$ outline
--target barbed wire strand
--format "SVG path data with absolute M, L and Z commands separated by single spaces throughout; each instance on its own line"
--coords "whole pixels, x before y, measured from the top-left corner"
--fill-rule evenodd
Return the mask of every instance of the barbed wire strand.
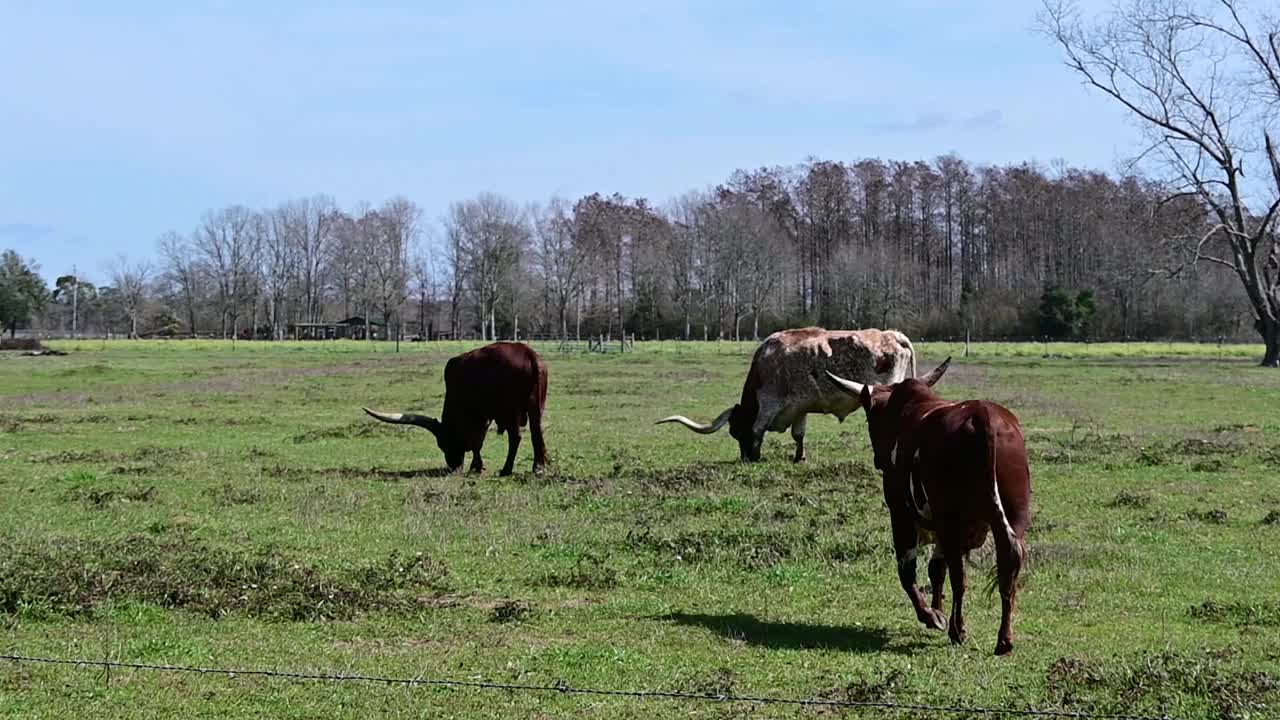
M 778 705 L 858 708 L 949 714 L 999 715 L 1033 717 L 1074 718 L 1085 720 L 1174 720 L 1168 716 L 1148 716 L 1117 714 L 1097 714 L 1077 711 L 914 704 L 885 701 L 864 701 L 815 698 L 811 699 L 653 690 L 622 690 L 576 687 L 565 684 L 547 685 L 425 678 L 400 678 L 354 674 L 341 675 L 258 669 L 238 670 L 189 666 L 163 665 L 102 660 L 72 659 L 6 654 L 0 656 L 0 661 L 31 664 L 194 674 L 223 676 L 233 679 L 240 677 L 261 677 L 300 681 L 329 682 L 359 682 L 405 686 L 410 688 L 431 686 L 547 693 L 720 702 L 736 702 Z

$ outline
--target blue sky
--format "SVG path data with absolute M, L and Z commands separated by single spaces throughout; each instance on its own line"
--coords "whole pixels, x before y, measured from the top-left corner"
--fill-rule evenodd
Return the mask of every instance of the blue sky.
M 1037 4 L 1028 0 L 985 1 L 813 2 L 698 1 L 594 2 L 319 2 L 0 3 L 0 245 L 37 260 L 50 278 L 77 263 L 83 275 L 99 280 L 115 256 L 152 257 L 157 237 L 169 230 L 190 232 L 206 210 L 236 203 L 265 208 L 293 197 L 328 192 L 345 208 L 402 193 L 419 204 L 433 225 L 451 202 L 486 190 L 524 202 L 601 191 L 648 197 L 657 202 L 722 181 L 736 168 L 796 163 L 810 156 L 832 159 L 928 159 L 953 151 L 974 162 L 1065 161 L 1110 171 L 1137 148 L 1138 130 L 1114 107 L 1080 87 L 1045 39 L 1032 31 Z

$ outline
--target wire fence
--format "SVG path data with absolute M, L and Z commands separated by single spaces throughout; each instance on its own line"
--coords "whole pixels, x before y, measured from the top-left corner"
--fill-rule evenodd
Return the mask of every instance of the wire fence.
M 934 715 L 980 715 L 1022 717 L 1077 718 L 1083 720 L 1177 720 L 1169 715 L 1152 716 L 1124 714 L 1102 714 L 1080 711 L 1025 708 L 1003 708 L 966 705 L 936 705 L 866 700 L 850 700 L 697 693 L 659 690 L 621 690 L 571 686 L 564 683 L 546 685 L 429 678 L 425 677 L 407 678 L 353 674 L 334 674 L 256 669 L 233 669 L 136 663 L 104 660 L 53 658 L 12 654 L 0 655 L 0 660 L 20 664 L 70 666 L 80 669 L 128 670 L 221 676 L 229 679 L 256 677 L 301 682 L 364 683 L 413 688 L 428 687 L 443 687 L 545 694 L 580 695 L 697 702 L 742 703 L 777 706 L 846 708 L 923 713 Z

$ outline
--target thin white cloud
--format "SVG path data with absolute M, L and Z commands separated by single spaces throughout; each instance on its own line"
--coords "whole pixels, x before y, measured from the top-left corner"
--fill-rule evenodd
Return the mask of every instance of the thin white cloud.
M 0 237 L 20 242 L 35 242 L 51 234 L 54 229 L 48 225 L 36 224 L 21 222 L 13 222 L 9 223 L 0 223 Z
M 940 129 L 948 126 L 948 120 L 944 114 L 937 112 L 923 112 L 911 120 L 901 121 L 892 121 L 873 124 L 871 129 L 876 132 L 893 133 L 905 133 L 929 131 Z
M 997 128 L 1001 126 L 1003 121 L 1003 113 L 998 109 L 990 109 L 967 118 L 961 123 L 961 127 L 968 130 L 991 129 Z

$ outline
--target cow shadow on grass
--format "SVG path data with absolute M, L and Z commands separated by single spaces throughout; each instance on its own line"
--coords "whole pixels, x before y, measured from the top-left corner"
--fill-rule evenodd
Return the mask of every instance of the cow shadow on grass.
M 883 628 L 766 621 L 749 614 L 702 614 L 677 612 L 655 618 L 689 627 L 698 627 L 713 631 L 727 639 L 740 641 L 752 645 L 772 649 L 809 649 L 864 653 L 883 652 L 906 653 L 927 646 L 921 640 L 901 638 Z

